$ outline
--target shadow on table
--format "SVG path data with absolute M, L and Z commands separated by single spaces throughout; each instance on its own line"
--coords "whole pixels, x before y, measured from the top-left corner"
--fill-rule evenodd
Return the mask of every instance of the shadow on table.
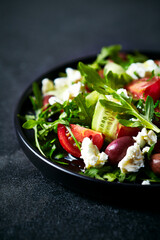
M 94 193 L 89 191 L 88 193 L 80 192 L 79 189 L 71 189 L 66 186 L 62 185 L 66 190 L 71 192 L 71 194 L 75 194 L 83 198 L 96 203 L 104 205 L 109 205 L 118 208 L 122 208 L 126 209 L 142 211 L 155 213 L 158 214 L 160 213 L 160 200 L 159 193 L 152 191 L 141 191 L 143 192 L 129 190 L 126 192 L 120 192 L 119 190 L 115 191 L 115 192 L 111 190 L 106 193 L 102 194 L 100 190 L 100 194 Z

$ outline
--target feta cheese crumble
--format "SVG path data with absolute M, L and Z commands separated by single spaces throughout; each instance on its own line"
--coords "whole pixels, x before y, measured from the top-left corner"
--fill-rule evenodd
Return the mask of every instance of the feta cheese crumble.
M 150 181 L 149 180 L 145 180 L 140 184 L 145 185 L 150 185 Z
M 75 70 L 71 68 L 66 68 L 66 75 L 68 76 L 64 77 L 56 78 L 54 81 L 55 86 L 57 90 L 64 87 L 68 87 L 72 84 L 77 82 L 81 79 L 81 75 L 79 71 L 77 70 Z
M 129 97 L 126 89 L 122 88 L 121 88 L 117 90 L 118 95 L 119 94 L 123 93 L 128 99 Z
M 49 94 L 54 95 L 58 100 L 59 98 L 59 102 L 63 103 L 65 101 L 70 100 L 77 96 L 79 93 L 84 92 L 85 92 L 85 88 L 84 84 L 80 81 L 81 79 L 81 75 L 79 71 L 71 68 L 66 68 L 66 77 L 62 77 L 54 79 L 54 80 L 52 83 L 52 86 L 50 86 L 51 83 L 45 79 L 42 82 L 42 91 L 43 95 L 45 94 Z M 52 99 L 51 102 L 55 100 L 56 99 Z M 53 83 L 54 82 L 54 85 Z
M 139 145 L 137 143 L 133 143 L 135 144 L 131 146 L 127 149 L 127 152 L 124 158 L 119 162 L 118 166 L 121 170 L 122 173 L 133 172 L 138 172 L 141 167 L 144 167 L 144 157 L 141 150 Z
M 75 83 L 71 85 L 70 85 L 66 91 L 64 91 L 63 96 L 63 101 L 70 100 L 68 99 L 72 99 L 77 96 L 78 96 L 78 94 L 82 92 L 84 88 L 84 85 L 80 82 L 76 83 Z
M 62 101 L 58 98 L 54 96 L 51 96 L 48 101 L 50 105 L 52 105 L 58 102 L 58 103 L 62 104 L 64 102 Z
M 126 72 L 129 75 L 134 79 L 142 78 L 146 77 L 150 77 L 153 70 L 154 72 L 154 74 L 157 75 L 160 73 L 160 67 L 158 66 L 157 65 L 154 61 L 150 59 L 151 60 L 148 60 L 143 63 L 132 63 L 128 68 Z
M 138 144 L 139 144 L 142 149 L 146 143 L 147 144 L 151 146 L 157 142 L 157 135 L 151 130 L 147 131 L 146 127 L 145 129 L 144 127 L 138 134 L 135 138 L 134 136 L 133 138 L 137 143 Z
M 143 148 L 142 151 L 143 154 L 149 152 L 150 148 L 151 147 L 147 146 Z
M 46 78 L 42 80 L 42 92 L 44 96 L 47 92 L 54 90 L 54 86 L 53 81 L 52 81 L 47 78 Z
M 102 152 L 100 154 L 99 150 L 96 145 L 93 144 L 92 140 L 89 140 L 91 139 L 87 137 L 83 139 L 81 149 L 81 157 L 84 161 L 86 170 L 87 169 L 92 167 L 96 167 L 99 168 L 103 166 L 106 162 L 108 158 L 108 155 L 106 153 Z

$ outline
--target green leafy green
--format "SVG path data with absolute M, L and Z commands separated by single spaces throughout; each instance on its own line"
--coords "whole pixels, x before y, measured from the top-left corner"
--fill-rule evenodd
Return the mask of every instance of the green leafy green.
M 151 156 L 155 146 L 155 144 L 153 144 L 149 149 L 148 153 L 147 151 L 147 157 L 149 161 L 151 158 Z
M 132 173 L 128 174 L 122 173 L 118 167 L 106 166 L 101 167 L 103 168 L 97 168 L 93 167 L 89 169 L 86 169 L 84 173 L 80 173 L 90 177 L 102 180 L 107 180 L 109 182 L 117 181 L 120 182 L 135 182 L 137 178 L 138 173 Z
M 90 107 L 87 107 L 86 105 L 85 96 L 84 98 L 83 94 L 80 93 L 77 97 L 75 97 L 73 101 L 76 103 L 79 109 L 79 114 L 78 112 L 79 118 L 84 122 L 85 120 L 85 125 L 90 127 L 92 119 L 93 111 L 91 110 L 94 110 Z
M 120 60 L 119 53 L 121 49 L 121 45 L 110 45 L 112 46 L 104 47 L 102 48 L 100 52 L 97 56 L 96 60 L 91 64 L 89 65 L 93 68 L 96 69 L 100 69 L 101 67 L 102 66 L 106 64 L 108 60 L 108 58 L 110 58 L 116 62 L 120 62 L 121 58 Z
M 38 123 L 38 121 L 30 119 L 30 120 L 27 121 L 21 126 L 26 129 L 31 129 L 35 127 Z
M 42 96 L 41 92 L 39 88 L 39 86 L 37 82 L 34 82 L 32 85 L 33 92 L 35 97 L 35 103 L 34 107 L 37 106 L 37 110 L 38 109 L 42 107 Z M 32 100 L 33 102 L 33 98 L 31 98 Z
M 109 71 L 107 75 L 105 75 L 106 80 L 106 84 L 110 87 L 114 89 L 118 89 L 123 87 L 127 84 L 132 81 L 132 79 L 128 74 L 124 73 L 119 74 L 115 73 L 114 73 L 111 71 Z
M 81 172 L 82 175 L 86 175 L 86 176 L 98 179 L 103 180 L 103 178 L 101 177 L 99 173 L 99 169 L 97 168 L 89 168 L 91 169 L 86 169 L 84 173 Z
M 147 179 L 151 182 L 160 182 L 160 178 L 155 174 L 154 173 L 151 169 L 147 168 L 146 167 L 145 172 L 149 179 Z
M 153 118 L 154 114 L 154 102 L 151 96 L 148 95 L 145 103 L 145 116 L 147 120 L 151 122 Z
M 132 63 L 141 62 L 145 62 L 148 58 L 147 56 L 143 54 L 138 52 L 139 51 L 135 51 L 135 52 L 131 54 L 130 52 L 130 54 L 126 54 L 126 59 L 125 61 L 121 61 L 120 65 L 124 67 L 126 70 Z
M 94 64 L 96 63 L 101 65 L 105 65 L 106 63 L 106 58 L 111 57 L 109 58 L 116 59 L 120 57 L 118 57 L 118 53 L 119 53 L 121 49 L 121 45 L 112 45 L 108 47 L 103 47 L 101 50 L 100 54 L 98 54 L 98 55 L 94 63 Z

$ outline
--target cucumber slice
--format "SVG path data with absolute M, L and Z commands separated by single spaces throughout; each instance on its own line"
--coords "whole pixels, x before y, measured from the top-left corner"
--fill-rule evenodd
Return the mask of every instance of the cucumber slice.
M 101 94 L 96 91 L 93 91 L 87 95 L 85 99 L 86 99 L 86 103 L 87 107 L 90 107 L 91 105 L 95 105 L 97 102 L 99 98 L 100 95 Z
M 109 141 L 110 142 L 116 139 L 117 135 L 118 123 L 119 123 L 117 119 L 116 118 L 117 113 L 114 112 L 101 105 L 102 104 L 98 101 L 101 99 L 105 99 L 105 96 L 101 94 L 96 105 L 92 120 L 92 125 L 91 125 L 93 130 L 101 132 L 105 135 L 105 140 Z
M 104 70 L 105 74 L 106 74 L 110 71 L 112 71 L 114 73 L 121 74 L 125 73 L 125 71 L 120 65 L 110 61 L 107 61 L 109 62 L 105 65 Z

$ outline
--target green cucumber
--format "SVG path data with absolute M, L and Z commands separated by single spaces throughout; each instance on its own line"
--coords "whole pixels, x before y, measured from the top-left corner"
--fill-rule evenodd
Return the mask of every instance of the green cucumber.
M 97 102 L 99 98 L 100 95 L 101 94 L 96 91 L 93 91 L 87 95 L 86 98 L 85 97 L 87 107 L 90 107 L 91 105 L 95 105 Z
M 105 136 L 105 140 L 109 141 L 110 142 L 117 138 L 118 121 L 116 118 L 117 113 L 114 112 L 101 105 L 102 104 L 98 101 L 101 99 L 105 99 L 105 96 L 101 94 L 96 105 L 92 120 L 92 129 L 96 131 L 102 132 Z
M 125 71 L 120 65 L 110 61 L 107 61 L 109 62 L 105 65 L 104 69 L 105 75 L 110 71 L 112 71 L 112 72 L 117 74 L 121 74 L 125 73 Z

